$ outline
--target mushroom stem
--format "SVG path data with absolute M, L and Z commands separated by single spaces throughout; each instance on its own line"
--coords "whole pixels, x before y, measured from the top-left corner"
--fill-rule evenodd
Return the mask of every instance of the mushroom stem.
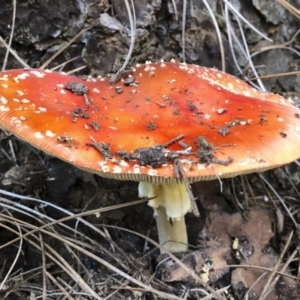
M 167 216 L 165 207 L 161 206 L 155 210 L 155 214 L 158 231 L 158 235 L 160 244 L 164 246 L 168 251 L 175 252 L 179 252 L 186 251 L 188 247 L 187 246 L 188 242 L 186 229 L 185 218 L 183 217 L 171 221 L 169 217 Z
M 159 241 L 167 250 L 174 252 L 178 252 L 187 250 L 187 235 L 184 215 L 191 210 L 191 204 L 188 193 L 184 184 L 175 182 L 167 184 L 161 184 L 157 185 L 153 183 L 141 182 L 139 184 L 139 197 L 157 197 L 154 199 L 149 201 L 148 205 L 154 208 L 157 222 Z

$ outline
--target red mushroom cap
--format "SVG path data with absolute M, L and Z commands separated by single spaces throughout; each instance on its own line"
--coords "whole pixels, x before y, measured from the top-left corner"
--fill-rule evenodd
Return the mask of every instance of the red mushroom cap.
M 179 158 L 189 182 L 213 179 L 217 176 L 228 177 L 255 171 L 262 171 L 288 163 L 300 157 L 300 129 L 299 110 L 285 99 L 277 95 L 260 92 L 250 87 L 239 79 L 217 70 L 186 64 L 160 62 L 137 66 L 118 83 L 110 86 L 108 78 L 87 80 L 45 70 L 13 70 L 0 72 L 0 125 L 22 139 L 54 156 L 58 157 L 80 168 L 105 177 L 155 182 L 170 182 L 175 176 L 173 163 L 175 158 Z M 166 144 L 176 137 L 180 137 L 170 145 Z

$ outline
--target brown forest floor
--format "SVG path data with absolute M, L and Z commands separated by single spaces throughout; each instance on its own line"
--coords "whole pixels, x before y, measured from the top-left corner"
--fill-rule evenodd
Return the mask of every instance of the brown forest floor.
M 300 299 L 299 276 L 299 259 L 300 229 L 295 225 L 300 223 L 300 182 L 299 163 L 294 163 L 272 171 L 222 180 L 222 193 L 219 180 L 193 184 L 193 192 L 198 201 L 202 217 L 186 216 L 191 252 L 176 255 L 179 261 L 167 254 L 162 255 L 149 239 L 157 240 L 156 227 L 152 209 L 144 203 L 122 207 L 132 201 L 138 200 L 137 183 L 110 180 L 86 173 L 35 149 L 6 132 L 0 132 L 0 299 L 216 299 Z M 158 1 L 134 0 L 136 18 L 137 36 L 128 67 L 149 60 L 155 61 L 172 59 L 221 69 L 223 57 L 226 71 L 241 78 L 274 75 L 254 84 L 258 87 L 290 97 L 299 105 L 300 81 L 298 75 L 280 76 L 275 74 L 298 71 L 300 59 L 298 34 L 300 13 L 296 8 L 300 6 L 300 1 L 292 0 L 286 9 L 284 1 L 249 1 L 235 0 L 227 7 L 227 1 L 208 0 L 208 5 L 213 12 L 220 30 L 224 49 L 220 51 L 216 29 L 204 1 L 188 1 L 184 14 L 184 1 Z M 78 76 L 114 73 L 125 60 L 130 44 L 130 24 L 124 0 L 49 0 L 17 1 L 15 17 L 11 0 L 1 0 L 0 15 L 0 59 L 4 69 L 40 67 L 73 73 Z M 60 220 L 70 215 L 108 207 L 107 211 Z M 182 262 L 200 277 L 201 283 L 181 268 Z M 14 18 L 15 24 L 11 42 L 12 53 L 6 56 Z M 44 229 L 20 237 L 29 231 L 44 225 Z

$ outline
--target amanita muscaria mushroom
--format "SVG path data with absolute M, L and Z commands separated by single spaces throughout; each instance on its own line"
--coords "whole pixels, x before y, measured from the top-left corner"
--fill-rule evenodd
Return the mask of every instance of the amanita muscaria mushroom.
M 267 170 L 290 162 L 300 157 L 300 112 L 293 104 L 278 95 L 263 93 L 250 87 L 239 79 L 217 70 L 186 64 L 161 62 L 138 65 L 120 81 L 110 86 L 108 78 L 86 80 L 45 70 L 13 70 L 0 72 L 0 125 L 21 139 L 46 152 L 89 172 L 110 178 L 140 181 L 139 190 L 140 196 L 157 197 L 149 203 L 155 210 L 157 219 L 160 242 L 170 251 L 181 251 L 186 249 L 187 239 L 184 219 L 184 215 L 191 210 L 191 201 L 182 178 L 186 178 L 189 183 L 221 177 L 232 177 L 240 174 Z

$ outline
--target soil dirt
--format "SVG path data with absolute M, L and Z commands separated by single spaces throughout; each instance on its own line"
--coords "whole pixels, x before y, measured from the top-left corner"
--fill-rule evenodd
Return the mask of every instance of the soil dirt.
M 198 218 L 189 213 L 186 217 L 190 248 L 189 252 L 175 255 L 200 277 L 200 284 L 183 269 L 181 263 L 162 253 L 148 239 L 157 240 L 156 225 L 152 209 L 144 203 L 129 206 L 125 204 L 139 199 L 137 191 L 138 183 L 105 179 L 85 172 L 35 149 L 6 132 L 1 130 L 0 142 L 0 299 L 148 299 L 200 299 L 211 294 L 211 289 L 220 292 L 208 299 L 268 299 L 300 299 L 299 276 L 300 175 L 298 162 L 263 173 L 263 178 L 257 174 L 233 178 L 193 184 L 193 192 L 202 216 Z M 125 60 L 130 46 L 130 23 L 125 0 L 17 0 L 12 40 L 13 0 L 1 0 L 0 13 L 0 58 L 4 69 L 40 67 L 73 73 L 78 76 L 114 74 Z M 299 18 L 274 0 L 250 1 L 235 0 L 230 2 L 235 8 L 226 18 L 226 1 L 208 0 L 219 25 L 225 60 L 225 71 L 241 78 L 256 77 L 247 58 L 250 52 L 259 76 L 299 70 Z M 185 9 L 185 1 L 133 0 L 136 17 L 136 40 L 128 67 L 147 61 L 174 60 L 222 69 L 222 57 L 216 29 L 204 1 L 188 1 Z M 299 105 L 300 80 L 299 74 L 262 79 L 265 89 L 290 97 Z M 107 211 L 88 214 L 80 219 L 68 218 L 59 225 L 54 222 L 67 216 L 108 207 Z M 6 60 L 7 48 L 4 43 L 11 43 L 11 52 Z M 238 14 L 250 22 L 261 34 L 252 29 Z M 290 0 L 290 4 L 300 9 L 300 1 Z M 132 282 L 131 277 L 143 284 Z M 280 196 L 288 210 L 281 204 Z M 29 230 L 37 230 L 26 236 Z M 80 249 L 71 246 L 74 242 Z

